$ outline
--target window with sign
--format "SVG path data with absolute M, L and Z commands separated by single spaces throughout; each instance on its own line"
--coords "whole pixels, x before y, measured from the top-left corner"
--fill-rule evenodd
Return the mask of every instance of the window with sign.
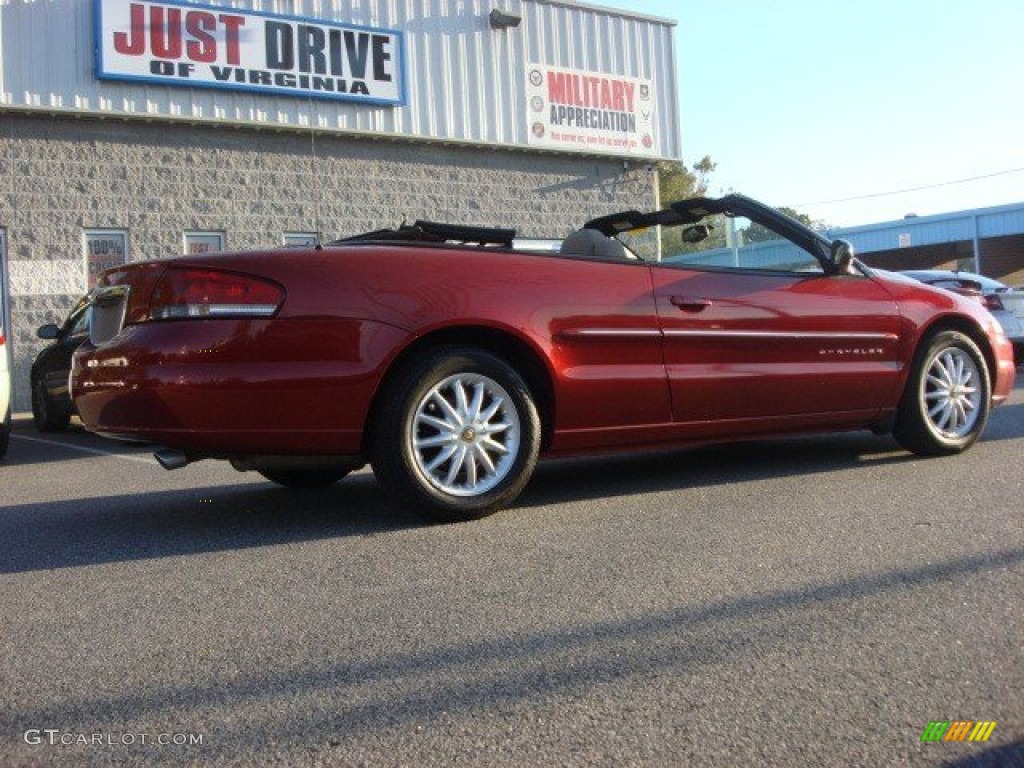
M 286 232 L 283 236 L 283 244 L 286 246 L 300 246 L 311 247 L 315 246 L 318 241 L 317 233 L 303 232 Z
M 198 255 L 223 251 L 225 238 L 223 232 L 201 232 L 193 231 L 184 233 L 184 252 L 188 255 Z
M 87 287 L 91 290 L 95 284 L 99 274 L 110 268 L 124 265 L 127 259 L 128 243 L 127 230 L 105 230 L 86 230 L 83 235 L 86 264 Z

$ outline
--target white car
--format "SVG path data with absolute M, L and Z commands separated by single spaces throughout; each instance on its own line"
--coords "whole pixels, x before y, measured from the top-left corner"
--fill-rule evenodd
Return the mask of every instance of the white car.
M 0 414 L 2 414 L 2 423 L 0 423 L 0 458 L 6 454 L 9 441 L 11 426 L 11 375 L 10 352 L 2 317 L 2 305 L 0 305 Z
M 1003 329 L 1004 333 L 1013 345 L 1017 365 L 1024 364 L 1024 291 L 1015 290 L 994 279 L 974 273 L 939 270 L 910 270 L 900 273 L 920 282 L 947 289 L 962 295 L 975 296 L 992 314 L 999 322 Z

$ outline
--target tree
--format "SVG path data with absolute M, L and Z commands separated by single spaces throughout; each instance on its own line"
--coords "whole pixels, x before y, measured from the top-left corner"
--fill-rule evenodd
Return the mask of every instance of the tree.
M 717 166 L 707 154 L 698 162 L 688 169 L 684 162 L 663 162 L 658 166 L 659 182 L 659 198 L 664 203 L 706 195 L 710 175 Z
M 748 243 L 762 242 L 781 239 L 779 235 L 759 224 L 752 222 L 749 226 L 742 230 L 743 242 Z M 822 231 L 828 228 L 825 222 L 811 219 L 808 215 L 799 212 L 789 207 L 781 206 L 777 209 L 787 216 L 817 231 Z
M 710 176 L 718 165 L 706 154 L 702 159 L 688 168 L 684 162 L 663 162 L 658 166 L 659 198 L 662 205 L 675 201 L 704 196 L 707 192 Z M 682 227 L 662 228 L 661 237 L 662 254 L 675 254 L 695 250 L 694 246 L 681 242 Z M 720 235 L 724 245 L 724 232 L 714 232 L 713 236 Z

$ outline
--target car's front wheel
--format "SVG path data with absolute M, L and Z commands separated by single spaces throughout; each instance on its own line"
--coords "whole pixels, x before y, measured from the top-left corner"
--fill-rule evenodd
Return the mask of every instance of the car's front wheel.
M 33 380 L 32 385 L 32 410 L 34 424 L 39 432 L 54 432 L 61 431 L 67 428 L 70 421 L 71 415 L 67 410 L 56 405 L 52 402 L 47 392 L 44 380 L 40 377 Z
M 936 333 L 924 342 L 915 357 L 905 391 L 898 410 L 894 433 L 903 448 L 920 455 L 948 455 L 964 451 L 976 441 L 985 427 L 991 406 L 991 389 L 989 372 L 984 356 L 972 340 L 960 332 L 948 330 Z
M 540 422 L 531 391 L 521 376 L 505 361 L 489 352 L 469 347 L 438 348 L 418 358 L 400 372 L 385 394 L 373 437 L 372 464 L 380 484 L 400 503 L 442 521 L 459 521 L 480 518 L 510 504 L 524 488 L 536 463 L 540 442 Z

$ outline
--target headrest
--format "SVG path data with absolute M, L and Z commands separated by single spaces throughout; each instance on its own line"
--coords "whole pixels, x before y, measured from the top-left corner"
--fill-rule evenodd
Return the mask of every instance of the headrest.
M 574 232 L 565 238 L 560 248 L 561 254 L 584 256 L 609 260 L 628 260 L 626 248 L 617 240 L 606 236 L 594 229 L 585 228 Z

